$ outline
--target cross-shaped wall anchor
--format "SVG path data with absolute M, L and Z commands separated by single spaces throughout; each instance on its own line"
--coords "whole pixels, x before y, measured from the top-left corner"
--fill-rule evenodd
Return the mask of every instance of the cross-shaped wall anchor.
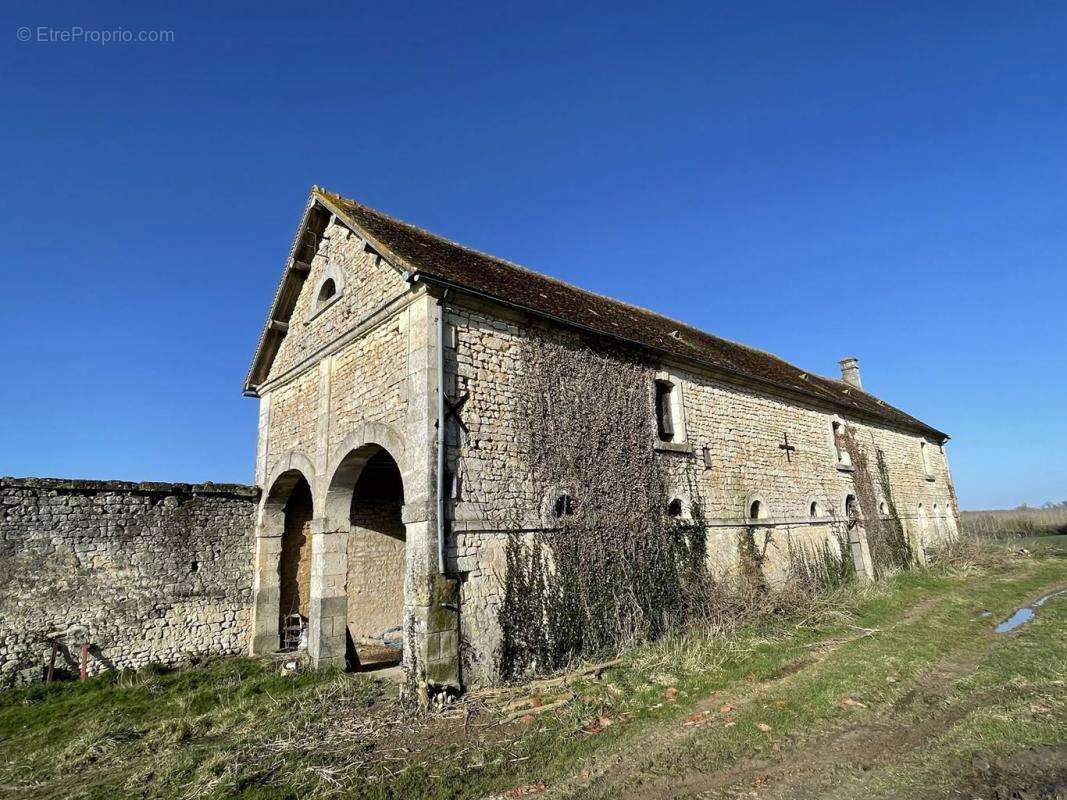
M 454 418 L 459 426 L 465 433 L 469 432 L 460 415 L 462 409 L 469 397 L 469 391 L 465 393 L 453 400 L 450 396 L 445 395 L 444 399 L 445 403 L 445 418 L 446 422 L 450 418 Z
M 778 448 L 786 452 L 787 457 L 787 461 L 791 462 L 791 454 L 797 450 L 797 448 L 789 444 L 787 433 L 783 433 L 784 443 L 777 446 Z

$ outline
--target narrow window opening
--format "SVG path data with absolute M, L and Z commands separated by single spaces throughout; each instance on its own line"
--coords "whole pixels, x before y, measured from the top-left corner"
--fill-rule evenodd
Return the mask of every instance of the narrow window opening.
M 816 518 L 821 516 L 821 510 L 817 501 L 811 501 L 809 509 L 809 514 L 811 518 Z
M 846 497 L 845 504 L 845 512 L 846 522 L 849 529 L 855 527 L 859 520 L 859 508 L 855 496 L 850 494 Z
M 832 432 L 838 465 L 844 467 L 851 467 L 851 457 L 844 443 L 845 430 L 843 424 L 836 421 L 832 423 Z
M 674 386 L 669 381 L 657 380 L 655 384 L 656 394 L 657 433 L 660 440 L 666 442 L 671 442 L 674 438 L 674 424 L 672 410 L 672 398 Z
M 683 508 L 681 499 L 676 498 L 671 500 L 668 505 L 667 512 L 668 517 L 677 518 L 681 516 Z
M 922 441 L 920 444 L 920 450 L 924 475 L 928 480 L 932 480 L 933 476 L 929 459 L 929 456 L 926 442 Z
M 749 518 L 752 520 L 756 520 L 761 518 L 762 510 L 762 504 L 758 499 L 751 502 L 749 510 Z

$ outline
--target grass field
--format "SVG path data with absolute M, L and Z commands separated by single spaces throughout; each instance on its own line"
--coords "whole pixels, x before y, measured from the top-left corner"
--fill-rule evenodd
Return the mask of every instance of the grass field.
M 730 631 L 694 632 L 635 649 L 601 678 L 473 694 L 442 714 L 417 715 L 398 706 L 393 686 L 335 672 L 282 676 L 263 664 L 238 658 L 176 673 L 153 671 L 102 676 L 83 684 L 43 685 L 0 693 L 0 796 L 14 798 L 92 798 L 547 797 L 986 798 L 1001 796 L 1055 797 L 1067 784 L 1067 594 L 1048 600 L 1031 623 L 1009 634 L 995 634 L 992 627 L 1019 606 L 1067 585 L 1067 544 L 1061 536 L 1028 539 L 1028 557 L 1004 547 L 896 576 L 874 587 L 848 587 L 824 601 Z
M 961 520 L 964 532 L 970 536 L 990 538 L 1006 538 L 1022 536 L 1036 536 L 1054 534 L 1067 534 L 1067 507 L 1061 506 L 1052 508 L 1025 508 L 1009 510 L 974 511 L 961 511 Z

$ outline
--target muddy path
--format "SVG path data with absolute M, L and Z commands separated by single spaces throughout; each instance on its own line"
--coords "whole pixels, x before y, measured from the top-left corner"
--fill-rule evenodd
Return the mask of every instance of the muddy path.
M 981 662 L 1016 634 L 994 634 L 991 628 L 983 640 L 984 647 L 945 654 L 909 681 L 902 682 L 891 702 L 869 708 L 860 702 L 855 713 L 809 730 L 772 740 L 758 752 L 706 772 L 693 767 L 683 755 L 690 744 L 701 737 L 714 737 L 724 724 L 721 708 L 728 707 L 741 711 L 765 704 L 772 693 L 777 697 L 803 685 L 838 650 L 885 631 L 859 631 L 856 635 L 829 642 L 782 668 L 775 676 L 734 697 L 717 693 L 699 700 L 687 720 L 706 720 L 706 724 L 662 724 L 643 732 L 615 752 L 603 753 L 585 764 L 580 772 L 551 788 L 550 797 L 652 799 L 757 797 L 781 800 L 851 800 L 856 787 L 840 780 L 843 772 L 856 776 L 920 758 L 930 742 L 952 736 L 954 728 L 978 710 L 1013 699 L 1026 700 L 1035 687 L 1011 686 L 988 692 L 953 695 L 960 682 L 975 673 Z M 997 759 L 978 759 L 955 776 L 956 789 L 942 787 L 908 797 L 1005 799 L 1054 798 L 1067 800 L 1067 749 L 1053 747 L 1032 749 Z M 931 597 L 907 610 L 890 628 L 917 623 L 934 603 Z M 1062 581 L 1043 587 L 1036 598 L 1065 590 Z M 1020 606 L 1033 601 L 1020 596 Z

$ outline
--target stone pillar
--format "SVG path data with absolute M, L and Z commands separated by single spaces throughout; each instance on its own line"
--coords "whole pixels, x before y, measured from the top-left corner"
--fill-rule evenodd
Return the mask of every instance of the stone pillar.
M 866 534 L 862 524 L 856 523 L 848 532 L 849 543 L 857 577 L 861 581 L 872 581 L 875 575 Z
M 345 667 L 348 607 L 346 590 L 348 531 L 332 530 L 333 526 L 326 519 L 313 519 L 312 523 L 310 601 L 308 631 L 308 653 L 315 667 L 330 666 Z
M 462 688 L 459 652 L 459 581 L 434 572 L 427 577 L 423 594 L 425 601 L 415 606 L 413 617 L 416 646 L 416 658 L 419 700 L 424 706 L 433 698 L 459 695 Z
M 278 651 L 280 646 L 279 623 L 280 579 L 278 568 L 282 545 L 282 534 L 261 531 L 257 533 L 253 583 L 252 632 L 249 644 L 249 654 L 254 656 L 269 654 Z
M 438 573 L 436 559 L 436 525 L 425 504 L 413 505 L 405 505 L 405 526 L 407 539 L 408 571 L 405 590 L 406 604 L 405 648 L 404 661 L 407 670 L 415 669 L 411 676 L 417 689 L 419 702 L 424 705 L 437 696 L 457 696 L 462 688 L 459 649 L 459 582 Z

